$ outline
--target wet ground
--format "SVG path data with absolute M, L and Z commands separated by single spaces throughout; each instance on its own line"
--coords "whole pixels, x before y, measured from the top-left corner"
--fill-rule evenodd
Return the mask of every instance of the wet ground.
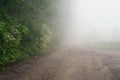
M 86 48 L 70 48 L 68 49 L 62 49 L 46 56 L 42 57 L 30 62 L 27 64 L 25 64 L 18 68 L 13 71 L 9 72 L 8 74 L 0 75 L 0 80 L 120 80 L 120 52 L 116 51 L 109 51 L 97 50 Z

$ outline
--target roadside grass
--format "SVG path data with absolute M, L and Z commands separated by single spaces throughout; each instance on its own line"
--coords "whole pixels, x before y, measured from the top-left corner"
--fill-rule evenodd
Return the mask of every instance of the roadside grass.
M 15 72 L 16 74 L 16 69 L 19 69 L 21 66 L 26 65 L 33 61 L 37 61 L 36 60 L 44 57 L 56 51 L 56 49 L 57 51 L 59 47 L 55 46 L 57 47 L 52 46 L 50 47 L 43 52 L 40 53 L 33 56 L 29 56 L 19 60 L 19 61 L 12 63 L 2 66 L 0 64 L 0 75 L 5 74 L 11 72 Z
M 112 50 L 116 51 L 120 51 L 120 42 L 115 42 L 111 43 L 107 42 L 109 43 L 102 42 L 104 43 L 97 43 L 91 46 L 92 48 L 105 50 L 111 50 L 114 51 Z

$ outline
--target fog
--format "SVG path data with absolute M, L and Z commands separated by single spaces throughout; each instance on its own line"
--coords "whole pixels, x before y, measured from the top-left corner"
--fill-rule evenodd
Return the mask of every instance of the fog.
M 62 29 L 64 33 L 63 40 L 64 44 L 84 44 L 88 43 L 103 42 L 119 42 L 120 40 L 120 6 L 120 1 L 118 0 L 65 0 L 61 0 L 59 4 L 59 13 L 61 17 L 61 25 L 62 23 L 64 27 L 61 27 L 65 29 Z

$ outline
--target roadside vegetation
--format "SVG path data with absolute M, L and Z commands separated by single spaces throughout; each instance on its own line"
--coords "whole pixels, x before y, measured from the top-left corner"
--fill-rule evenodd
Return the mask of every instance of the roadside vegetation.
M 106 50 L 113 51 L 120 51 L 120 42 L 100 42 L 102 43 L 97 43 L 91 46 L 90 47 L 98 49 Z
M 20 60 L 21 60 L 38 55 L 42 53 L 49 48 L 52 42 L 54 34 L 53 36 L 53 33 L 52 26 L 50 23 L 51 20 L 54 13 L 52 4 L 52 0 L 0 0 L 0 66 L 3 66 L 8 65 L 12 63 L 14 63 Z

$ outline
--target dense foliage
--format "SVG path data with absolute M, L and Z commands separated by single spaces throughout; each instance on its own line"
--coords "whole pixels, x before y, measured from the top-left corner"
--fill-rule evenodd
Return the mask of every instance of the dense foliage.
M 37 54 L 41 53 L 46 49 L 47 49 L 49 43 L 50 43 L 52 36 L 52 34 L 51 27 L 49 27 L 49 23 L 54 11 L 52 11 L 53 6 L 51 5 L 52 1 L 53 0 L 0 0 L 0 65 L 4 65 L 15 62 L 21 59 L 28 57 L 33 56 Z

